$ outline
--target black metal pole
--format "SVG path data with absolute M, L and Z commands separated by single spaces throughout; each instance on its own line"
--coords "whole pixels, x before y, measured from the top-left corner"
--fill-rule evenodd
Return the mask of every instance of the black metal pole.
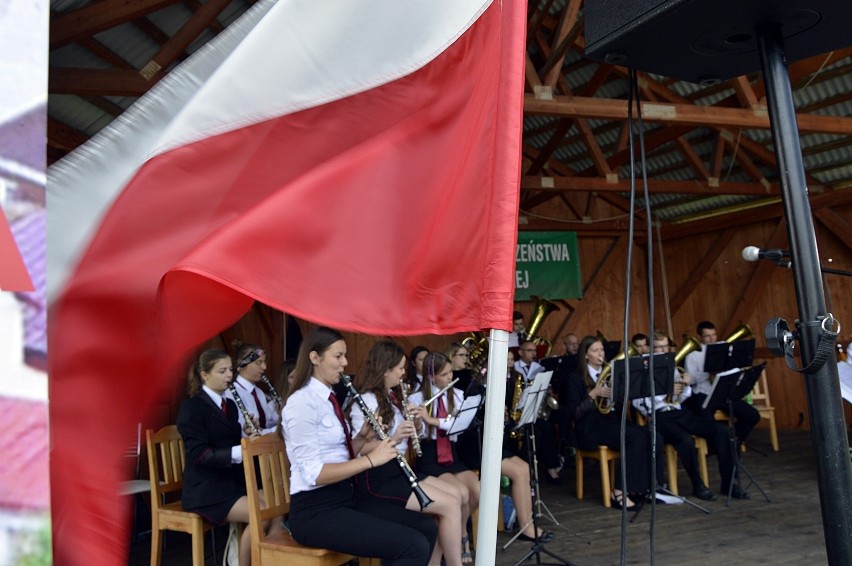
M 756 29 L 766 90 L 774 149 L 780 174 L 780 183 L 790 242 L 793 274 L 801 324 L 799 337 L 802 365 L 807 366 L 815 356 L 820 330 L 819 325 L 811 324 L 826 312 L 815 233 L 808 198 L 792 94 L 785 61 L 780 23 Z M 825 541 L 829 565 L 852 565 L 852 466 L 850 462 L 836 361 L 832 355 L 828 362 L 811 375 L 804 375 L 806 387 L 813 445 L 816 459 Z

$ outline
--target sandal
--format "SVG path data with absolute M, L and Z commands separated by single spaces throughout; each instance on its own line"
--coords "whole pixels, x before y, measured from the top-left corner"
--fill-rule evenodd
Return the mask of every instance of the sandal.
M 620 510 L 624 506 L 625 494 L 621 492 L 616 493 L 614 490 L 611 494 L 611 501 L 613 507 Z M 626 504 L 626 509 L 633 509 L 637 504 L 628 497 L 625 499 L 630 503 Z
M 469 548 L 470 540 L 470 536 L 464 536 L 461 541 L 463 549 L 461 558 L 462 563 L 468 564 L 473 562 L 473 554 Z

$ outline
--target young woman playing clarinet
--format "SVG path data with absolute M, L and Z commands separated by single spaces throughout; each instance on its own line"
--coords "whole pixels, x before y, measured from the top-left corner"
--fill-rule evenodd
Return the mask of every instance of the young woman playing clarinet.
M 234 401 L 225 398 L 224 394 L 232 378 L 232 364 L 230 356 L 222 350 L 207 350 L 200 355 L 189 372 L 188 392 L 190 396 L 180 404 L 177 419 L 177 426 L 185 445 L 185 464 L 182 503 L 184 509 L 198 513 L 214 524 L 224 524 L 230 522 L 248 523 L 249 517 L 241 449 L 241 429 L 238 419 L 238 409 Z M 250 564 L 251 555 L 250 530 L 245 528 L 240 545 L 240 564 Z M 281 529 L 281 520 L 273 520 L 265 529 Z
M 411 438 L 419 450 L 417 432 L 422 426 L 418 419 L 407 420 L 405 414 L 412 414 L 401 389 L 401 380 L 405 373 L 406 357 L 401 346 L 391 340 L 381 340 L 371 348 L 363 370 L 355 377 L 354 384 L 370 411 L 379 416 L 387 426 L 387 432 L 392 438 L 399 453 L 404 456 L 408 451 Z M 442 553 L 447 566 L 460 566 L 462 562 L 461 527 L 461 490 L 457 485 L 448 483 L 436 477 L 420 475 L 418 479 L 420 484 L 434 502 L 422 511 L 438 518 L 439 539 L 429 563 L 434 566 L 440 566 Z M 405 476 L 401 474 L 397 463 L 393 461 L 366 471 L 364 481 L 357 484 L 367 506 L 370 501 L 391 501 L 411 510 L 420 510 L 419 504 Z M 365 418 L 359 407 L 353 405 L 349 411 L 353 430 L 358 430 L 363 426 Z M 361 450 L 361 454 L 369 454 L 377 440 L 367 443 Z
M 224 395 L 236 402 L 238 397 L 252 421 L 252 425 L 246 425 L 246 417 L 241 409 L 239 413 L 240 424 L 245 436 L 255 430 L 262 435 L 276 432 L 281 408 L 274 399 L 277 394 L 271 387 L 271 383 L 264 375 L 267 369 L 267 357 L 265 351 L 258 346 L 251 344 L 244 344 L 237 339 L 232 345 L 236 351 L 235 358 L 235 371 L 237 375 Z M 267 395 L 259 384 L 266 381 L 267 386 L 273 391 L 273 399 L 267 399 Z
M 345 340 L 338 331 L 325 327 L 317 327 L 303 340 L 293 374 L 293 381 L 282 412 L 282 430 L 291 467 L 290 489 L 291 497 L 289 524 L 293 537 L 306 546 L 326 548 L 359 556 L 381 558 L 387 566 L 421 566 L 428 563 L 437 537 L 437 528 L 432 518 L 392 503 L 373 502 L 362 508 L 359 503 L 353 483 L 354 476 L 395 459 L 398 453 L 391 438 L 375 443 L 369 454 L 359 455 L 364 445 L 375 436 L 366 425 L 351 436 L 349 426 L 332 392 L 332 386 L 339 382 L 347 365 Z
M 455 409 L 461 406 L 463 399 L 462 391 L 451 386 L 453 371 L 451 361 L 444 355 L 437 352 L 430 352 L 424 360 L 424 372 L 423 389 L 411 396 L 411 404 L 418 405 L 413 411 L 415 418 L 420 418 L 429 426 L 422 444 L 422 456 L 417 459 L 418 472 L 432 476 L 436 476 L 459 487 L 462 497 L 463 561 L 472 563 L 472 556 L 469 537 L 467 533 L 467 523 L 470 516 L 478 507 L 480 487 L 478 476 L 460 460 L 455 449 L 455 438 L 451 439 L 447 434 L 455 420 L 454 413 Z M 429 408 L 421 405 L 428 400 L 433 400 Z

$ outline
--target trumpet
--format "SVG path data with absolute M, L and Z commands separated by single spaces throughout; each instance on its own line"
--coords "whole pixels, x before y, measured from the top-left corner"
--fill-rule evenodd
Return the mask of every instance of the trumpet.
M 422 405 L 424 408 L 429 406 L 433 402 L 440 397 L 443 393 L 447 391 L 454 386 L 455 383 L 459 381 L 459 378 L 454 378 L 448 385 L 441 389 L 434 395 L 429 400 L 425 401 Z
M 248 412 L 232 380 L 228 385 L 230 391 L 239 410 L 252 433 L 252 434 L 261 435 L 261 431 L 257 427 L 254 422 L 254 416 Z
M 369 408 L 359 392 L 355 388 L 349 375 L 341 374 L 341 380 L 344 384 L 361 411 L 365 419 L 370 425 L 378 437 L 383 441 L 387 439 L 388 435 L 373 413 Z M 434 502 L 432 501 L 419 484 L 416 476 L 405 459 L 397 450 L 396 455 L 397 461 L 402 471 L 406 476 L 422 510 L 426 508 Z
M 412 422 L 414 421 L 414 417 L 409 408 L 408 403 L 409 384 L 403 380 L 400 384 L 402 412 L 405 419 Z M 415 453 L 418 457 L 422 456 L 422 450 L 419 437 L 415 430 L 415 434 L 411 439 L 411 445 Z

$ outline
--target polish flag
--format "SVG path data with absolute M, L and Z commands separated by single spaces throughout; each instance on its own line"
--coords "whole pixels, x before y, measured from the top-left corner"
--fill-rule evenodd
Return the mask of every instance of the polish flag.
M 190 357 L 200 343 L 236 322 L 256 300 L 304 319 L 346 330 L 379 335 L 445 334 L 488 328 L 511 328 L 518 202 L 525 37 L 525 2 L 504 0 L 375 0 L 366 2 L 263 1 L 169 75 L 99 135 L 49 171 L 51 478 L 55 558 L 59 564 L 126 564 L 130 504 L 116 494 L 129 469 L 122 455 L 135 438 L 136 422 L 151 422 L 152 406 L 175 406 Z

